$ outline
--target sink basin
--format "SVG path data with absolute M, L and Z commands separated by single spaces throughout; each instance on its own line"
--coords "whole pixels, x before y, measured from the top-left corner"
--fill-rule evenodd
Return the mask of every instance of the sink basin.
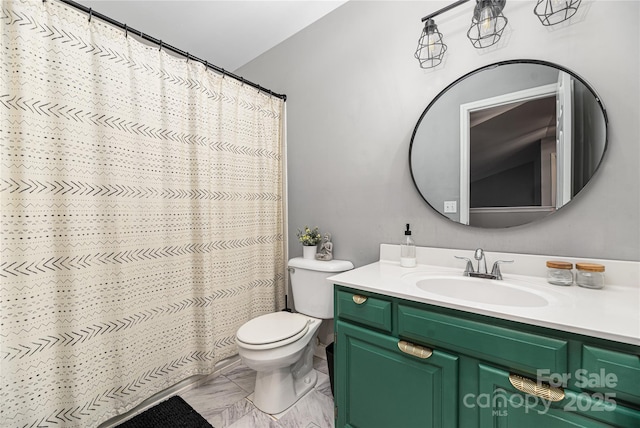
M 530 307 L 541 307 L 549 305 L 551 298 L 547 294 L 537 290 L 523 288 L 526 284 L 513 284 L 505 279 L 501 281 L 461 276 L 439 275 L 421 276 L 415 277 L 413 282 L 417 288 L 427 293 L 452 299 L 478 303 L 505 306 Z

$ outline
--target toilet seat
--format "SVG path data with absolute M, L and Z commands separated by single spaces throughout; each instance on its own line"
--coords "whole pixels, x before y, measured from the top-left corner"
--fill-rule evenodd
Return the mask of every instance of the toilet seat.
M 257 350 L 276 348 L 294 342 L 306 334 L 308 330 L 309 318 L 302 315 L 288 312 L 276 312 L 257 317 L 249 321 L 240 327 L 236 334 L 236 339 L 244 348 Z

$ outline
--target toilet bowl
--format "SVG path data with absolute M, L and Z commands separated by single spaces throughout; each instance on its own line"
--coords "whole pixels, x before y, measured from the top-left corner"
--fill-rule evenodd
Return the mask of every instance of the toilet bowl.
M 317 378 L 313 366 L 313 358 L 316 343 L 315 339 L 321 320 L 290 312 L 278 312 L 257 317 L 243 325 L 237 332 L 236 341 L 243 364 L 257 371 L 253 404 L 264 412 L 273 414 L 284 411 L 315 385 Z M 246 343 L 254 341 L 257 332 L 261 333 L 264 343 Z M 290 335 L 281 339 L 283 333 Z
M 313 358 L 315 350 L 317 333 L 323 319 L 333 318 L 333 285 L 326 281 L 326 277 L 354 268 L 351 262 L 339 260 L 321 261 L 298 258 L 289 261 L 289 269 L 291 276 L 291 285 L 298 314 L 284 311 L 262 315 L 251 320 L 240 327 L 235 335 L 239 355 L 244 364 L 257 372 L 253 403 L 261 411 L 272 414 L 284 411 L 315 386 L 318 377 L 313 368 Z

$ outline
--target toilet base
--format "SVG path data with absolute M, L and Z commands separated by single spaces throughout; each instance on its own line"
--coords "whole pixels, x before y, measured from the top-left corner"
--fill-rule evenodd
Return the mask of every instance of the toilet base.
M 304 336 L 293 342 L 279 347 L 261 350 L 249 349 L 242 342 L 237 341 L 239 354 L 244 364 L 248 367 L 256 371 L 256 379 L 253 402 L 256 407 L 263 412 L 271 414 L 281 413 L 291 406 L 315 386 L 317 379 L 317 374 L 313 368 L 313 358 L 316 346 L 316 337 L 321 320 L 308 317 L 308 328 Z
M 260 410 L 266 413 L 273 414 L 280 413 L 290 407 L 314 387 L 317 381 L 317 373 L 313 370 L 309 371 L 307 375 L 296 379 L 293 375 L 289 366 L 285 368 L 273 371 L 265 372 L 257 372 L 253 404 Z

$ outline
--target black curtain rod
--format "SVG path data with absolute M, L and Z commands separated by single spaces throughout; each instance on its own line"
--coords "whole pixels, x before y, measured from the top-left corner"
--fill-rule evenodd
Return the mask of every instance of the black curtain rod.
M 193 60 L 202 63 L 205 67 L 210 68 L 224 76 L 228 76 L 236 80 L 248 85 L 277 98 L 281 99 L 286 102 L 287 96 L 284 94 L 277 94 L 257 84 L 247 80 L 240 76 L 212 64 L 207 61 L 203 60 L 177 48 L 165 43 L 161 40 L 155 38 L 143 33 L 143 32 L 132 28 L 109 17 L 94 11 L 90 8 L 71 0 L 57 0 L 82 11 L 88 14 L 90 20 L 94 17 L 98 18 L 125 31 L 125 35 L 129 32 L 137 35 L 144 40 L 149 41 L 157 45 L 162 49 L 166 49 L 187 58 L 187 60 Z
M 424 22 L 442 13 L 452 9 L 456 7 L 469 1 L 470 0 L 459 0 L 455 2 L 438 10 L 438 11 L 432 13 L 422 18 L 421 21 Z

